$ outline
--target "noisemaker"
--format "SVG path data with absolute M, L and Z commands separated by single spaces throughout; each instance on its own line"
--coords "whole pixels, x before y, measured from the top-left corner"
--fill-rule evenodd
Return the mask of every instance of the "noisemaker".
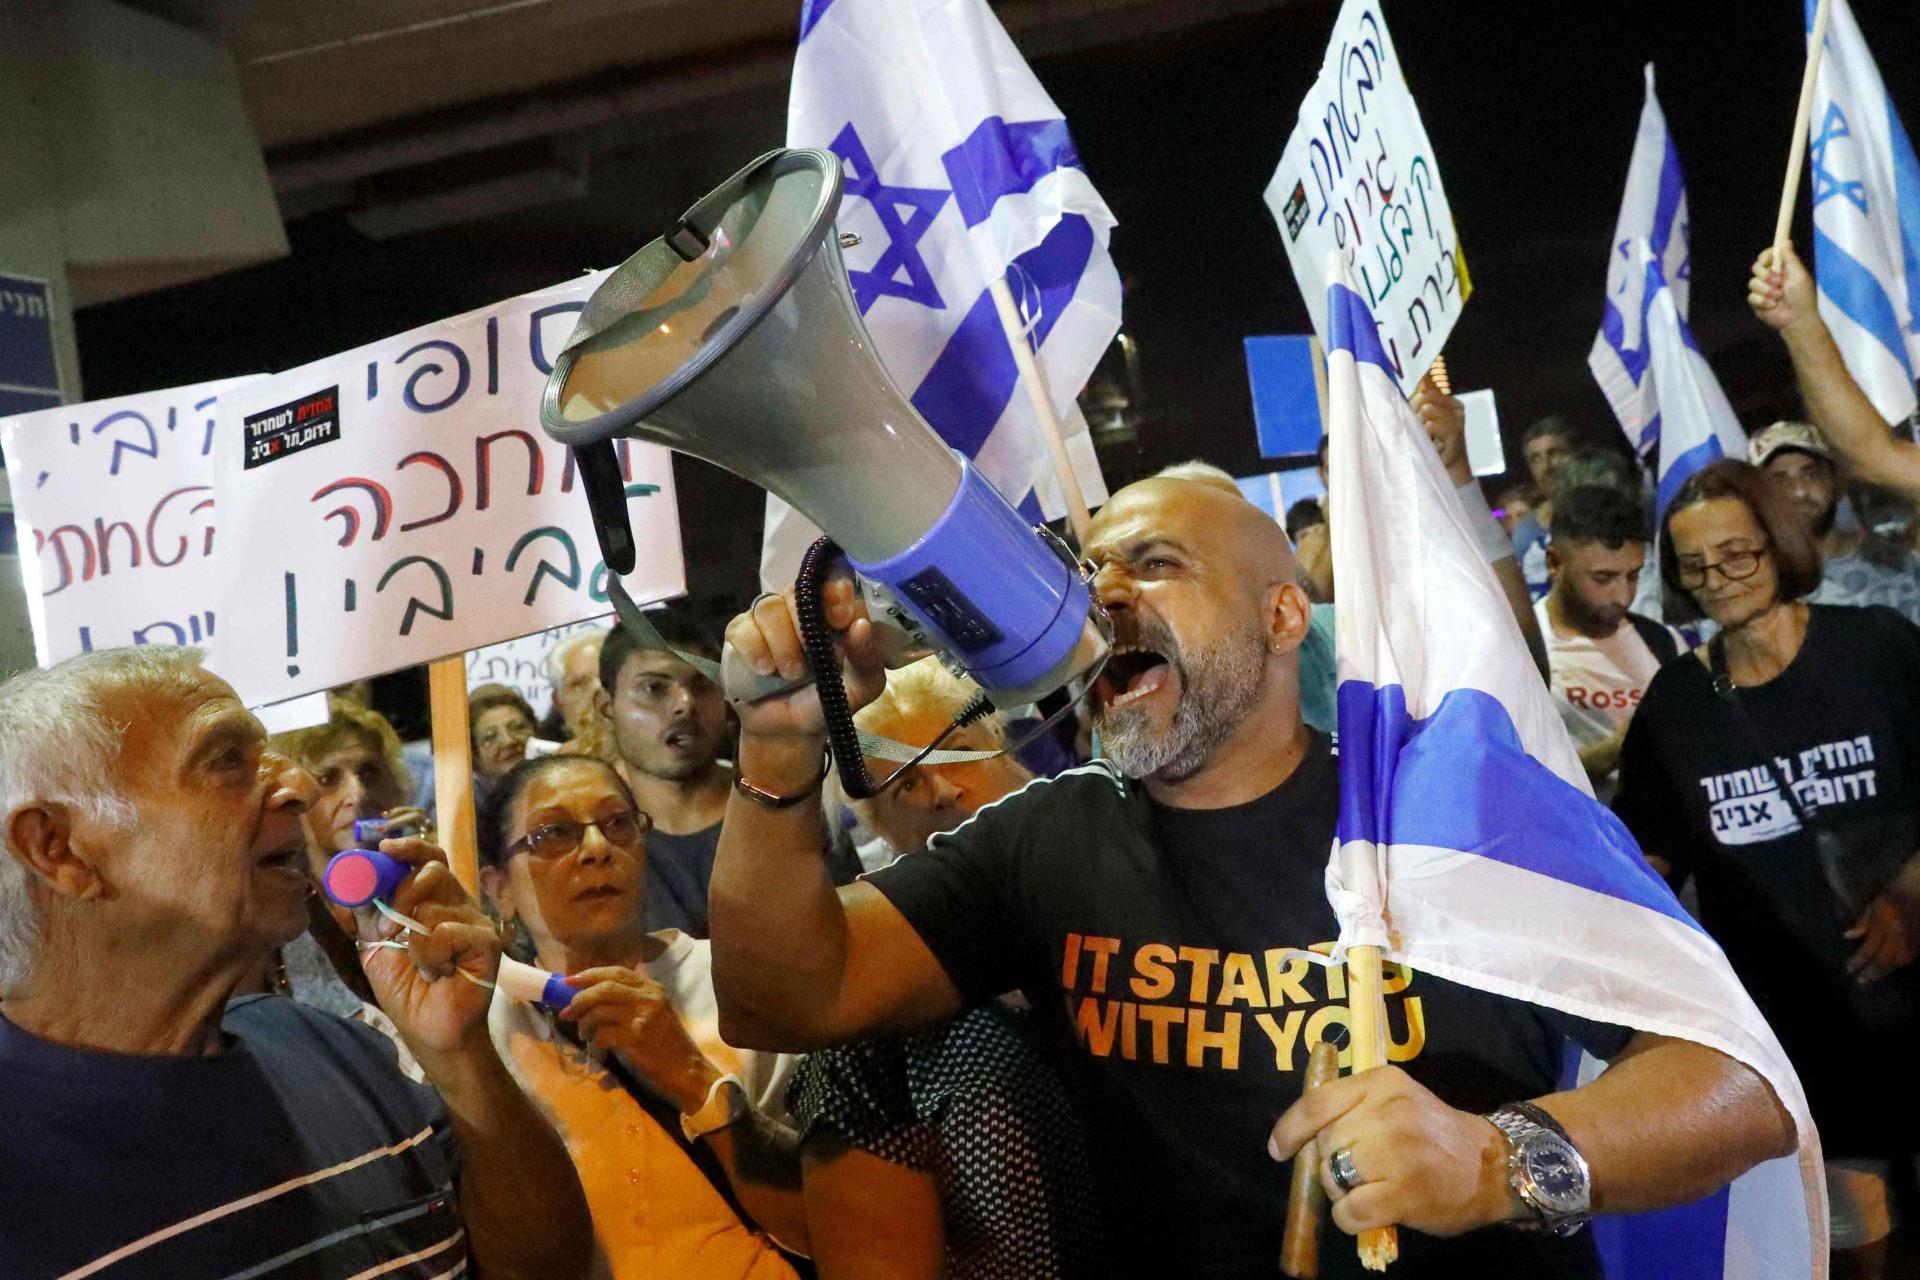
M 613 440 L 627 436 L 670 447 L 719 465 L 775 493 L 820 527 L 858 576 L 876 625 L 890 624 L 910 642 L 891 647 L 900 658 L 932 648 L 973 679 L 1003 709 L 1031 703 L 1093 667 L 1107 652 L 1111 630 L 1070 550 L 1045 527 L 1028 525 L 968 460 L 947 447 L 893 382 L 874 349 L 850 290 L 834 223 L 843 190 L 840 160 L 827 150 L 793 148 L 765 154 L 694 205 L 668 232 L 618 267 L 594 293 L 555 362 L 540 406 L 544 430 L 573 450 L 607 564 L 615 574 L 632 570 L 636 555 Z M 793 687 L 734 662 L 724 664 L 729 697 L 748 701 Z M 806 636 L 817 672 L 824 643 Z

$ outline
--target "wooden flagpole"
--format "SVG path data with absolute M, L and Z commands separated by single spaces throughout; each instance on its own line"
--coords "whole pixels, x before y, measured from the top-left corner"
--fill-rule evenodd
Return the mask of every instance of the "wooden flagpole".
M 465 654 L 459 653 L 432 661 L 428 667 L 438 841 L 447 854 L 455 877 L 470 895 L 479 896 L 476 831 L 477 827 L 472 786 L 472 770 Z
M 1360 944 L 1347 949 L 1350 1074 L 1355 1075 L 1387 1064 L 1387 1037 L 1380 947 Z M 1361 1231 L 1355 1245 L 1363 1268 L 1372 1271 L 1384 1271 L 1398 1256 L 1397 1229 L 1391 1226 Z
M 1825 37 L 1831 10 L 1831 0 L 1820 0 L 1808 49 L 1787 167 L 1773 241 L 1773 264 L 1778 269 L 1793 217 L 1807 143 L 1812 102 L 1824 50 Z
M 989 287 L 1003 331 L 1011 349 L 1019 375 L 1036 415 L 1040 432 L 1061 485 L 1071 529 L 1079 546 L 1086 546 L 1091 514 L 1065 445 L 1063 429 L 1054 408 L 1044 369 L 1036 358 L 1005 279 L 1003 275 L 992 278 Z

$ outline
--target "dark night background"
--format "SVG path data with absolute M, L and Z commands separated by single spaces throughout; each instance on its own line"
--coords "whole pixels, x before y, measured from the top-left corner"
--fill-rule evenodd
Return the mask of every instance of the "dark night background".
M 1477 289 L 1446 347 L 1456 388 L 1495 388 L 1509 445 L 1533 417 L 1558 411 L 1599 432 L 1617 429 L 1584 364 L 1600 315 L 1609 243 L 1642 100 L 1641 65 L 1655 63 L 1660 95 L 1686 171 L 1693 243 L 1692 325 L 1749 429 L 1797 406 L 1783 352 L 1745 308 L 1746 267 L 1771 236 L 1803 60 L 1799 3 L 1450 3 L 1385 0 L 1384 12 L 1434 147 Z M 1110 484 L 1194 455 L 1244 474 L 1259 470 L 1241 340 L 1246 334 L 1306 332 L 1307 317 L 1262 195 L 1320 60 L 1337 4 L 1306 1 L 1164 37 L 1031 60 L 1068 119 L 1087 168 L 1119 219 L 1112 252 L 1127 285 L 1124 322 L 1139 344 L 1150 416 L 1136 444 L 1106 458 Z M 597 163 L 585 200 L 395 240 L 365 240 L 336 212 L 291 223 L 292 257 L 206 282 L 80 312 L 77 325 L 88 399 L 230 375 L 286 368 L 622 259 L 746 159 L 783 141 L 784 88 L 687 135 L 666 164 L 656 151 Z M 751 574 L 759 520 L 714 525 L 710 511 L 738 512 L 747 487 L 682 458 L 682 510 L 693 576 Z M 1910 0 L 1854 0 L 1853 8 L 1909 129 L 1920 123 L 1920 74 L 1910 56 L 1916 17 Z M 1804 179 L 1797 227 L 1808 226 Z

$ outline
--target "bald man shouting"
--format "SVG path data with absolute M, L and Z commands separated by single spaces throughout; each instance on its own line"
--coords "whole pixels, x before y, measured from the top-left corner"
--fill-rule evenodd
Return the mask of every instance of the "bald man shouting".
M 817 803 L 776 806 L 740 791 L 731 798 L 711 886 L 714 974 L 726 1039 L 745 1046 L 798 1050 L 928 1026 L 1016 988 L 1038 1012 L 1097 1154 L 1115 1275 L 1272 1278 L 1278 1253 L 1291 1158 L 1310 1140 L 1342 1230 L 1401 1223 L 1403 1253 L 1394 1275 L 1599 1276 L 1597 1257 L 1580 1227 L 1587 1213 L 1632 1211 L 1691 1201 L 1792 1144 L 1792 1126 L 1766 1086 L 1744 1067 L 1703 1047 L 1584 1022 L 1417 974 L 1388 973 L 1390 1066 L 1300 1096 L 1309 1046 L 1345 1040 L 1342 973 L 1310 962 L 1337 934 L 1323 884 L 1340 798 L 1331 744 L 1300 721 L 1297 656 L 1310 616 L 1282 530 L 1239 495 L 1193 479 L 1155 478 L 1124 489 L 1098 515 L 1088 543 L 1096 593 L 1116 623 L 1117 651 L 1091 694 L 1107 759 L 1019 792 L 887 868 L 836 892 L 825 871 L 826 833 Z M 816 694 L 806 690 L 741 709 L 740 777 L 771 796 L 804 798 L 818 782 L 824 741 Z M 733 622 L 728 638 L 759 670 L 798 677 L 806 665 L 786 601 L 770 597 Z M 884 684 L 869 626 L 843 583 L 830 594 L 829 618 L 844 634 L 849 699 L 859 707 Z M 1567 1036 L 1616 1065 L 1581 1090 L 1554 1092 Z M 1359 1274 L 1350 1243 L 1332 1236 L 1321 1247 L 1322 1276 Z

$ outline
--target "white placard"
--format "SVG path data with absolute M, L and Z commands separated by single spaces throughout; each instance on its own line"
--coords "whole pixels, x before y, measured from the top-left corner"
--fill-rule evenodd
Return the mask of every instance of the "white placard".
M 1507 468 L 1494 393 L 1490 388 L 1459 393 L 1457 397 L 1465 412 L 1465 442 L 1470 467 L 1475 477 L 1505 473 Z
M 1301 105 L 1298 122 L 1265 193 L 1318 336 L 1326 343 L 1327 254 L 1337 250 L 1351 267 L 1355 283 L 1379 325 L 1379 335 L 1403 393 L 1409 394 L 1439 353 L 1471 288 L 1437 165 L 1376 0 L 1344 0 L 1320 73 Z
M 533 710 L 537 721 L 544 720 L 552 706 L 552 689 L 547 670 L 549 656 L 560 641 L 581 631 L 591 629 L 606 630 L 614 621 L 609 617 L 576 623 L 469 651 L 466 656 L 468 690 L 490 683 L 507 685 L 524 698 Z
M 546 437 L 536 412 L 552 359 L 602 275 L 593 275 L 422 328 L 261 381 L 222 399 L 217 472 L 227 539 L 212 665 L 250 700 L 277 700 L 607 613 L 606 575 L 587 502 L 568 450 Z M 624 582 L 637 601 L 682 594 L 685 578 L 668 450 L 624 440 L 618 445 L 640 565 Z
M 29 413 L 0 421 L 21 545 L 20 562 L 38 662 L 42 667 L 93 649 L 143 643 L 206 645 L 216 633 L 217 607 L 215 480 L 218 398 L 260 378 L 224 380 Z
M 331 710 L 328 695 L 323 691 L 256 708 L 254 712 L 269 735 L 286 733 L 324 723 L 330 718 Z

